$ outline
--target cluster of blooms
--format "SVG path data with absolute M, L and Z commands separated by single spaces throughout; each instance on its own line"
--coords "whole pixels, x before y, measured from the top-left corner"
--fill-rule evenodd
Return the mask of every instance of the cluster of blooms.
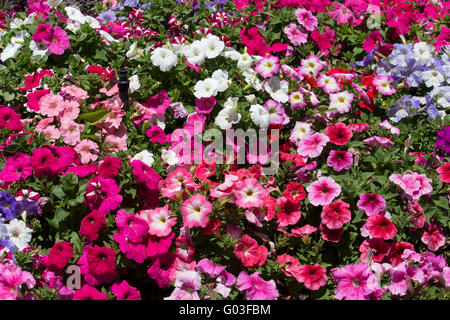
M 406 296 L 409 291 L 414 290 L 413 283 L 419 287 L 423 287 L 432 283 L 441 283 L 447 286 L 450 280 L 449 274 L 450 270 L 443 255 L 437 256 L 431 252 L 424 252 L 420 254 L 405 246 L 402 251 L 392 263 L 363 262 L 334 269 L 330 272 L 333 279 L 337 284 L 337 289 L 335 295 L 335 299 L 358 300 L 378 300 L 388 291 L 394 295 L 401 296 Z M 390 284 L 385 285 L 386 277 L 390 280 Z
M 0 193 L 0 299 L 31 299 L 48 295 L 58 299 L 88 300 L 134 300 L 144 298 L 154 289 L 168 294 L 157 296 L 168 300 L 244 298 L 250 300 L 292 297 L 291 284 L 305 294 L 324 294 L 323 298 L 377 300 L 387 296 L 417 296 L 435 287 L 442 293 L 450 287 L 450 270 L 444 256 L 449 219 L 445 215 L 450 198 L 450 147 L 448 119 L 450 62 L 447 50 L 450 30 L 440 25 L 449 14 L 449 2 L 421 0 L 417 6 L 401 1 L 331 1 L 281 0 L 277 2 L 215 0 L 203 5 L 190 0 L 140 2 L 136 0 L 105 0 L 98 18 L 85 15 L 74 7 L 62 7 L 60 0 L 29 0 L 25 21 L 12 13 L 0 18 L 0 43 L 3 47 L 1 75 L 11 68 L 0 84 L 14 94 L 0 90 L 0 129 L 1 148 Z M 422 110 L 443 122 L 418 122 L 424 141 L 399 120 Z M 241 133 L 230 138 L 228 129 L 275 130 L 266 149 L 261 137 L 247 143 Z M 131 72 L 128 109 L 120 99 L 118 69 L 125 60 Z M 228 159 L 206 134 L 226 131 L 226 145 L 235 152 Z M 408 32 L 419 24 L 430 38 L 420 43 Z M 347 54 L 360 50 L 369 52 L 362 61 L 347 61 Z M 263 166 L 276 155 L 276 175 L 266 175 Z M 164 25 L 148 24 L 148 13 L 164 15 Z M 367 36 L 362 44 L 346 36 L 355 28 Z M 79 272 L 78 285 L 70 284 L 68 273 L 74 266 Z M 383 32 L 393 36 L 384 40 L 375 24 L 384 20 Z M 279 19 L 279 14 L 290 11 L 293 21 Z M 180 20 L 187 7 L 195 19 Z M 39 61 L 39 70 L 21 58 Z M 275 35 L 271 24 L 283 26 Z M 41 239 L 57 239 L 51 245 Z
M 388 116 L 391 121 L 398 122 L 402 119 L 420 112 L 424 110 L 430 118 L 442 117 L 446 114 L 445 110 L 449 108 L 450 104 L 450 94 L 448 82 L 450 75 L 450 57 L 448 52 L 446 46 L 442 46 L 440 51 L 436 50 L 433 46 L 425 42 L 417 42 L 413 44 L 394 44 L 391 52 L 386 59 L 383 59 L 377 64 L 376 71 L 377 76 L 373 78 L 373 85 L 380 93 L 390 95 L 396 92 L 392 84 L 393 82 L 401 84 L 408 88 L 413 88 L 424 86 L 429 90 L 424 96 L 414 96 L 404 95 L 398 99 L 396 103 L 388 111 Z M 374 55 L 376 49 L 372 49 L 369 55 Z

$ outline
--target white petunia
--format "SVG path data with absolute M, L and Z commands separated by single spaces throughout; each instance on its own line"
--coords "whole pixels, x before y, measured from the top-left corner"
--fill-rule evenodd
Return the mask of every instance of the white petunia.
M 45 3 L 52 8 L 56 8 L 62 1 L 63 0 L 47 0 Z
M 139 160 L 146 164 L 146 165 L 151 167 L 154 161 L 153 154 L 146 150 L 144 150 L 137 154 L 132 158 L 132 162 L 134 160 Z
M 25 31 L 20 31 L 15 33 L 15 34 L 16 35 L 11 38 L 10 42 L 3 51 L 0 56 L 1 61 L 5 61 L 8 59 L 16 56 L 20 48 L 23 46 L 25 37 L 27 37 L 30 35 Z
M 221 69 L 217 69 L 212 75 L 211 78 L 217 81 L 218 83 L 217 88 L 218 86 L 218 92 L 223 92 L 227 90 L 228 88 L 228 72 L 226 71 L 222 71 Z
M 151 59 L 152 63 L 156 66 L 159 66 L 161 70 L 165 72 L 168 71 L 174 67 L 178 62 L 177 56 L 170 50 L 166 48 L 157 48 L 152 52 Z
M 211 59 L 217 57 L 224 50 L 225 46 L 224 42 L 222 41 L 216 36 L 209 34 L 206 38 L 201 39 L 201 45 L 203 46 L 203 50 L 206 56 L 207 57 Z
M 30 240 L 31 240 L 32 230 L 26 226 L 25 222 L 17 219 L 12 219 L 6 226 L 10 242 L 11 241 L 20 251 L 27 247 Z
M 290 141 L 298 146 L 302 139 L 311 132 L 311 124 L 304 122 L 297 121 L 294 127 L 291 132 Z
M 135 42 L 129 47 L 131 48 L 127 51 L 126 56 L 129 60 L 132 60 L 137 59 L 144 56 L 144 55 L 141 49 L 137 48 L 137 43 Z
M 85 17 L 82 12 L 78 9 L 70 6 L 66 6 L 65 9 L 66 13 L 70 20 L 77 22 L 81 24 L 84 24 L 86 20 L 85 21 Z
M 43 42 L 38 43 L 33 40 L 30 41 L 30 46 L 29 46 L 32 51 L 32 55 L 35 56 L 45 56 L 45 55 L 49 56 L 51 53 L 46 44 Z
M 433 57 L 432 52 L 434 51 L 434 47 L 429 46 L 427 43 L 423 42 L 418 42 L 420 43 L 415 43 L 414 45 L 413 52 L 414 50 L 415 59 L 418 63 L 423 65 L 430 66 L 433 62 Z
M 162 149 L 161 154 L 161 159 L 162 161 L 170 166 L 176 165 L 178 162 L 178 158 L 176 153 L 172 150 L 170 150 Z
M 24 25 L 30 24 L 34 23 L 36 19 L 35 19 L 37 14 L 38 13 L 34 12 L 30 14 L 29 14 L 25 20 L 23 22 Z
M 77 33 L 77 32 L 80 28 L 80 24 L 76 23 L 68 23 L 65 28 L 67 30 L 71 31 L 73 33 Z M 102 34 L 102 32 L 107 34 L 112 38 L 110 35 L 103 30 L 99 30 L 99 33 Z
M 111 36 L 110 34 L 103 30 L 97 30 L 101 36 L 109 42 L 114 42 L 118 43 L 120 41 L 116 39 Z M 69 25 L 67 25 L 66 29 L 68 29 Z M 75 31 L 74 31 L 75 33 L 77 32 Z
M 335 109 L 337 110 L 332 110 L 333 112 L 337 112 L 341 114 L 345 113 L 350 111 L 353 99 L 353 94 L 347 91 L 342 91 L 344 92 L 334 93 L 329 95 L 330 101 L 329 109 Z
M 429 71 L 424 71 L 422 74 L 423 80 L 426 86 L 429 87 L 433 86 L 434 87 L 439 87 L 444 80 L 444 78 L 442 74 L 436 70 L 427 70 Z
M 232 48 L 226 47 L 225 48 L 221 54 L 223 56 L 232 60 L 237 61 L 240 59 L 241 55 L 239 52 Z
M 96 29 L 100 28 L 101 26 L 97 19 L 93 17 L 89 16 L 85 16 L 85 23 L 87 23 L 91 28 Z
M 190 45 L 185 48 L 184 53 L 189 63 L 193 64 L 194 65 L 202 65 L 204 61 L 205 58 L 204 49 L 200 41 L 196 40 Z
M 242 72 L 245 78 L 245 81 L 255 89 L 255 90 L 260 91 L 262 88 L 262 84 L 258 77 L 258 73 L 254 70 L 252 69 L 248 69 Z
M 252 121 L 262 129 L 267 129 L 270 123 L 270 116 L 269 112 L 265 108 L 258 104 L 254 104 L 256 105 L 251 105 L 250 109 Z
M 224 109 L 221 110 L 215 120 L 215 124 L 221 128 L 223 130 L 227 130 L 231 128 L 233 124 L 235 124 L 239 122 L 241 118 L 241 114 L 238 111 L 238 98 L 233 97 L 229 97 L 225 103 L 224 104 Z
M 134 75 L 129 78 L 129 84 L 130 92 L 132 93 L 140 89 L 140 85 L 141 87 L 139 80 L 138 75 Z
M 11 21 L 10 26 L 11 29 L 16 29 L 21 28 L 19 27 L 23 24 L 23 20 L 19 18 L 15 18 Z
M 246 53 L 242 55 L 241 56 L 239 59 L 237 65 L 239 69 L 243 71 L 249 69 L 253 63 L 253 58 L 249 55 Z
M 289 99 L 288 92 L 289 89 L 288 82 L 284 80 L 280 80 L 279 76 L 274 76 L 264 82 L 264 87 L 265 91 L 269 93 L 272 98 L 273 99 L 278 102 L 282 103 L 286 103 Z
M 208 79 L 198 81 L 195 86 L 194 89 L 194 94 L 196 98 L 207 98 L 212 96 L 216 96 L 218 92 L 218 81 L 214 79 L 210 78 L 206 78 Z
M 15 43 L 11 43 L 7 45 L 3 51 L 0 56 L 0 60 L 5 61 L 8 59 L 16 56 L 19 49 L 24 45 L 16 43 Z

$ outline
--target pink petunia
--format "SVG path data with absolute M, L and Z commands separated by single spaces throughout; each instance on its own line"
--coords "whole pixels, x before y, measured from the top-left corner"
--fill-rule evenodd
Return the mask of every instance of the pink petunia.
M 435 251 L 439 249 L 441 247 L 445 245 L 446 240 L 445 235 L 441 227 L 433 223 L 426 225 L 424 230 L 422 234 L 421 241 L 427 245 L 429 250 L 431 251 Z
M 256 240 L 247 235 L 243 235 L 241 242 L 235 246 L 235 254 L 238 259 L 240 259 L 243 265 L 248 268 L 256 268 L 264 264 L 266 260 L 268 252 L 267 248 L 263 245 L 258 245 Z
M 120 284 L 116 283 L 115 282 L 112 286 L 112 293 L 116 295 L 116 299 L 119 300 L 141 300 L 141 296 L 139 291 L 135 288 L 129 285 L 127 281 L 123 280 Z
M 84 139 L 78 143 L 74 149 L 76 151 L 81 155 L 81 163 L 86 164 L 90 162 L 90 161 L 94 161 L 98 159 L 98 155 L 95 153 L 99 151 L 98 146 L 96 143 L 91 140 L 87 139 Z
M 150 136 L 150 141 L 151 143 L 155 143 L 164 144 L 166 141 L 166 136 L 163 130 L 158 125 L 154 125 L 154 126 L 147 130 L 146 134 L 149 138 Z
M 12 156 L 7 158 L 5 165 L 3 169 L 0 173 L 0 180 L 7 182 L 11 182 L 18 181 L 21 179 L 26 180 L 32 173 L 33 167 L 32 169 L 31 161 L 30 157 L 22 153 L 17 153 Z
M 72 300 L 108 300 L 108 298 L 106 294 L 87 284 L 86 284 L 80 289 L 75 291 Z
M 275 300 L 278 298 L 279 294 L 274 280 L 266 281 L 261 278 L 258 272 L 256 272 L 249 276 L 246 272 L 241 272 L 238 277 L 236 284 L 239 291 L 246 291 L 246 300 Z
M 188 228 L 199 227 L 204 228 L 207 224 L 209 220 L 208 216 L 212 211 L 212 204 L 201 194 L 196 194 L 190 198 L 182 204 L 181 209 L 183 216 L 183 225 Z
M 255 178 L 250 178 L 240 181 L 235 184 L 235 189 L 236 203 L 238 207 L 243 208 L 257 208 L 262 206 L 264 198 L 267 196 L 267 192 L 258 182 Z
M 49 50 L 54 54 L 58 55 L 62 55 L 67 48 L 69 48 L 70 44 L 70 40 L 67 34 L 63 29 L 58 26 L 54 26 L 51 30 L 47 45 Z
M 392 87 L 393 78 L 387 75 L 377 75 L 372 81 L 375 87 L 378 91 L 384 95 L 391 95 L 395 93 L 396 89 L 393 85 Z
M 172 227 L 176 224 L 177 220 L 175 216 L 171 216 L 172 213 L 166 204 L 164 207 L 147 210 L 143 210 L 139 212 L 139 216 L 148 222 L 149 228 L 149 234 L 155 235 L 159 237 L 163 237 L 169 235 L 172 231 Z
M 386 217 L 382 215 L 378 214 L 372 214 L 367 218 L 365 226 L 368 230 L 369 234 L 372 238 L 381 238 L 387 240 L 394 238 L 397 232 L 397 229 L 393 223 Z
M 305 136 L 300 142 L 297 150 L 299 155 L 303 157 L 316 158 L 321 154 L 324 147 L 329 141 L 328 136 L 322 133 L 316 133 Z
M 270 55 L 266 57 L 265 57 L 258 61 L 258 63 L 255 69 L 263 78 L 271 78 L 275 73 L 279 71 L 279 58 L 275 56 Z
M 308 194 L 308 198 L 311 204 L 315 206 L 322 205 L 326 205 L 332 202 L 334 198 L 336 198 L 341 192 L 341 186 L 335 182 L 333 178 L 329 177 L 321 177 L 316 181 L 314 182 L 306 188 Z
M 301 8 L 300 8 L 296 10 L 295 15 L 299 24 L 309 31 L 314 31 L 318 24 L 318 21 L 316 17 L 309 11 L 305 9 Z
M 217 101 L 215 97 L 213 96 L 211 96 L 211 97 L 195 99 L 196 106 L 195 108 L 198 113 L 207 114 L 211 113 L 211 112 L 216 104 Z
M 330 229 L 339 229 L 343 227 L 347 223 L 351 220 L 351 213 L 349 209 L 351 205 L 339 199 L 337 201 L 324 206 L 321 214 L 322 224 L 326 225 Z
M 64 109 L 65 107 L 63 98 L 61 96 L 52 94 L 53 93 L 50 93 L 40 98 L 39 103 L 39 107 L 41 114 L 50 117 L 58 116 Z

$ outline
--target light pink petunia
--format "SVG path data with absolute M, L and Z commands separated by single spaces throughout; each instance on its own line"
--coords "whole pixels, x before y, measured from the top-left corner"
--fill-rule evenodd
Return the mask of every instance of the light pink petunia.
M 314 182 L 306 188 L 308 194 L 308 198 L 311 204 L 315 206 L 321 205 L 325 205 L 330 204 L 333 200 L 335 198 L 341 193 L 341 186 L 335 182 L 333 178 L 329 177 L 321 177 L 316 181 Z
M 98 155 L 92 152 L 97 152 L 99 151 L 98 146 L 96 143 L 88 139 L 84 139 L 73 149 L 76 151 L 80 154 L 82 164 L 86 164 L 90 162 L 91 161 L 95 161 L 98 157 Z
M 307 37 L 308 37 L 307 33 L 302 32 L 302 30 L 298 29 L 296 24 L 292 23 L 286 26 L 285 25 L 284 31 L 293 45 L 298 46 L 302 44 L 307 42 Z
M 51 93 L 49 93 L 42 97 L 39 101 L 39 106 L 41 114 L 45 116 L 51 117 L 58 116 L 64 109 L 64 101 L 62 97 L 58 95 L 55 95 Z
M 264 200 L 268 194 L 266 190 L 261 186 L 255 178 L 247 178 L 247 179 L 240 181 L 235 184 L 235 189 L 236 203 L 238 207 L 243 208 L 258 208 L 263 205 Z
M 183 214 L 183 223 L 185 227 L 190 228 L 195 227 L 199 227 L 204 228 L 207 224 L 209 220 L 208 216 L 212 211 L 212 204 L 201 194 L 196 194 L 190 198 L 182 204 L 181 210 Z
M 167 204 L 164 207 L 141 211 L 141 212 L 137 215 L 147 221 L 149 225 L 149 234 L 155 235 L 159 237 L 163 237 L 169 235 L 172 231 L 172 227 L 176 224 L 177 220 L 175 216 L 171 216 L 172 213 Z
M 63 138 L 63 142 L 69 145 L 74 146 L 81 141 L 81 133 L 84 129 L 84 125 L 76 123 L 75 121 L 71 120 L 64 120 L 66 121 L 62 121 L 60 129 L 61 135 Z

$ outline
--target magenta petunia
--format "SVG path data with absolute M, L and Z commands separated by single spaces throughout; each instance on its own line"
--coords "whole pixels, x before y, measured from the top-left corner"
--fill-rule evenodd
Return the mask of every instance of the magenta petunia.
M 360 194 L 360 197 L 357 203 L 357 207 L 361 210 L 363 211 L 369 216 L 373 214 L 377 214 L 382 213 L 385 211 L 386 207 L 386 200 L 380 195 L 372 193 L 363 193 L 365 194 Z
M 343 299 L 348 300 L 368 300 L 370 294 L 378 288 L 378 281 L 376 275 L 370 271 L 368 263 L 358 263 L 353 265 L 347 265 L 339 269 L 333 269 L 331 273 L 332 277 L 337 283 L 337 289 L 335 293 L 335 298 L 341 300 Z
M 327 165 L 331 167 L 336 171 L 339 172 L 343 170 L 349 170 L 351 167 L 353 163 L 353 155 L 352 153 L 347 151 L 331 150 L 329 155 L 327 159 Z

